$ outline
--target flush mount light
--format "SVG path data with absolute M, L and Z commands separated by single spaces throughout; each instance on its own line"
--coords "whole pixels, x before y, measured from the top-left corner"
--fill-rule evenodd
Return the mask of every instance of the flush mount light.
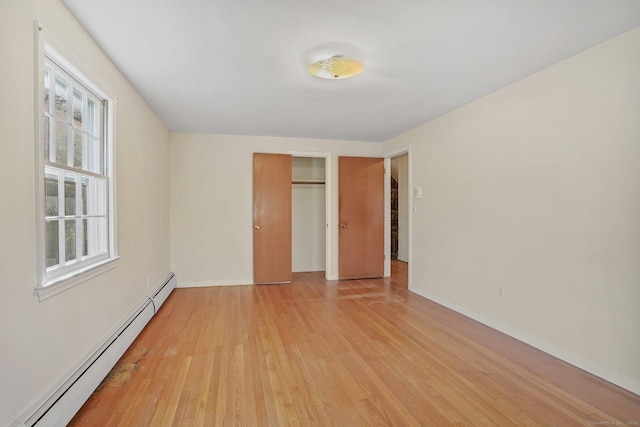
M 327 79 L 342 79 L 352 77 L 360 73 L 363 69 L 363 64 L 359 60 L 338 56 L 335 56 L 317 61 L 311 64 L 308 69 L 311 74 L 317 77 Z

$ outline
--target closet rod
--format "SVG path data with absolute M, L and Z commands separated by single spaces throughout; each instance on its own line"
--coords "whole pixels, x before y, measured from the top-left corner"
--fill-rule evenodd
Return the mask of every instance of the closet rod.
M 293 179 L 292 184 L 325 184 L 325 181 L 323 180 L 315 180 L 309 179 L 311 180 L 294 180 Z

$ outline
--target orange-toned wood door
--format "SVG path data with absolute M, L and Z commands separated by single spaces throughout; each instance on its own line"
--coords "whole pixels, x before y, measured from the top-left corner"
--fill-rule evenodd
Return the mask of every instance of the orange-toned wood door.
M 292 162 L 291 155 L 254 153 L 253 160 L 253 229 L 254 283 L 259 284 L 291 282 L 292 275 L 291 252 L 291 218 Z
M 384 273 L 384 159 L 378 158 L 346 157 L 338 157 L 339 178 L 339 279 L 349 279 L 382 277 Z

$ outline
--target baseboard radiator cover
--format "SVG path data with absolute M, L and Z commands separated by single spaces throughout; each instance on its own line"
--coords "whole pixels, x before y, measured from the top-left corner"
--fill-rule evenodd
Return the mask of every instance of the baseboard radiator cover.
M 170 273 L 160 286 L 145 298 L 102 343 L 89 353 L 85 359 L 65 377 L 65 379 L 52 389 L 39 404 L 32 408 L 11 425 L 15 426 L 36 427 L 62 426 L 68 423 L 91 395 L 158 310 L 175 287 L 177 282 L 174 274 Z
M 158 310 L 168 297 L 171 292 L 176 288 L 177 284 L 177 280 L 175 274 L 170 274 L 164 282 L 151 294 L 151 298 L 153 302 L 155 311 L 156 313 Z

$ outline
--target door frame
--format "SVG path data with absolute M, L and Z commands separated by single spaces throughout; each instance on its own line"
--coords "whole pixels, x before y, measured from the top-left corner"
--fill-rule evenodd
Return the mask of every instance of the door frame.
M 411 266 L 413 258 L 412 230 L 413 226 L 413 209 L 414 202 L 411 195 L 413 187 L 412 178 L 412 146 L 408 145 L 385 153 L 381 156 L 385 159 L 384 209 L 385 221 L 384 241 L 385 249 L 384 276 L 389 277 L 391 273 L 390 244 L 391 240 L 391 210 L 390 165 L 391 159 L 406 154 L 408 158 L 408 182 L 409 196 L 407 200 L 409 216 L 408 221 L 408 287 L 412 289 L 412 270 Z M 327 226 L 325 237 L 326 253 L 325 260 L 326 264 L 325 275 L 326 280 L 338 280 L 337 262 L 334 258 L 338 249 L 333 247 L 335 240 L 337 243 L 337 227 L 334 234 L 334 215 L 333 208 L 334 192 L 337 196 L 337 192 L 333 187 L 333 170 L 332 165 L 333 157 L 331 152 L 304 151 L 289 151 L 285 153 L 295 157 L 316 157 L 325 158 L 325 218 Z
M 390 180 L 391 176 L 391 159 L 402 156 L 406 154 L 408 157 L 407 177 L 408 195 L 407 199 L 408 225 L 408 262 L 409 266 L 408 273 L 408 288 L 412 289 L 412 256 L 413 252 L 412 245 L 412 225 L 414 212 L 412 208 L 414 203 L 412 195 L 412 164 L 411 145 L 387 152 L 383 155 L 385 164 L 384 199 L 384 220 L 385 224 L 384 237 L 385 252 L 384 271 L 384 277 L 391 277 L 391 184 Z
M 326 223 L 325 234 L 325 280 L 337 280 L 338 271 L 334 271 L 335 267 L 333 260 L 333 214 L 332 204 L 333 196 L 332 173 L 332 153 L 328 152 L 304 151 L 290 151 L 286 153 L 294 157 L 300 157 L 325 158 L 325 219 Z

